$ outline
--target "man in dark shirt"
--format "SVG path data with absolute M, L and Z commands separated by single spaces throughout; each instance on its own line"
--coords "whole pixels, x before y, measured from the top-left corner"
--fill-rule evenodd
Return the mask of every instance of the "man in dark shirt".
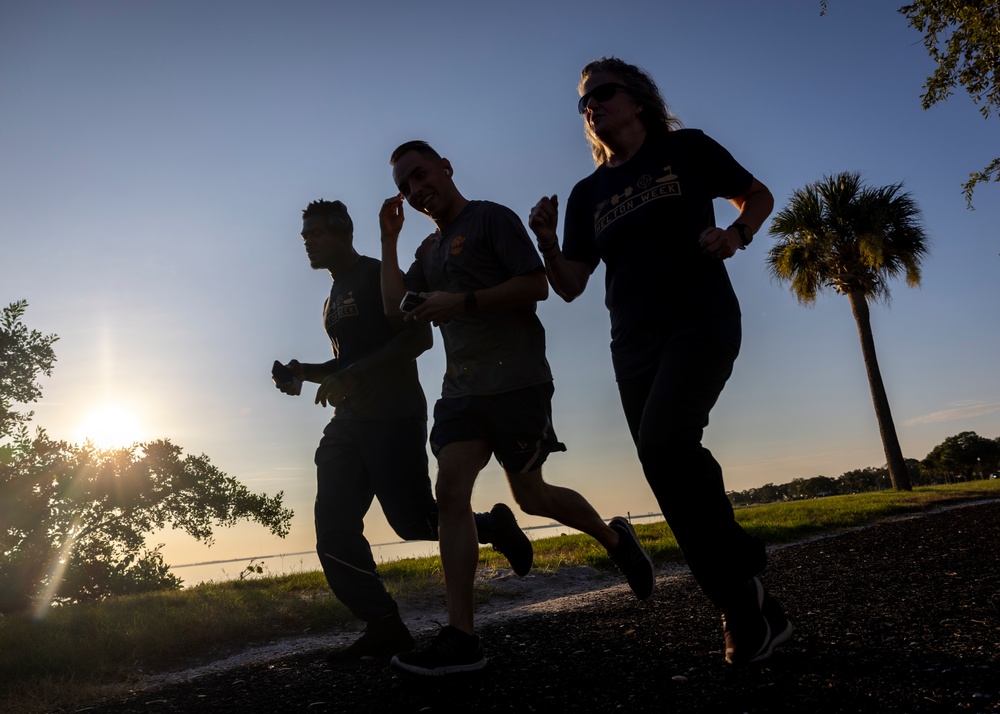
M 323 310 L 324 324 L 335 358 L 317 365 L 294 360 L 275 370 L 274 383 L 283 393 L 299 395 L 302 381 L 321 383 L 314 401 L 336 409 L 316 452 L 317 484 L 315 515 L 318 554 L 328 582 L 336 596 L 366 625 L 365 634 L 348 648 L 331 653 L 333 659 L 382 658 L 412 647 L 414 643 L 381 579 L 363 531 L 365 516 L 376 496 L 392 529 L 404 540 L 437 540 L 437 506 L 431 492 L 427 457 L 426 402 L 418 377 L 416 358 L 433 344 L 431 327 L 387 318 L 382 304 L 379 260 L 357 254 L 353 246 L 353 221 L 340 201 L 315 201 L 304 210 L 302 236 L 311 268 L 328 270 L 334 282 Z M 519 576 L 528 573 L 532 559 L 532 547 L 506 504 L 496 504 L 490 513 L 475 515 L 479 542 L 490 542 L 506 556 Z
M 606 548 L 640 600 L 650 596 L 655 582 L 652 564 L 627 520 L 618 516 L 607 525 L 589 503 L 575 491 L 545 483 L 541 468 L 550 452 L 566 450 L 553 431 L 551 420 L 552 375 L 545 357 L 545 332 L 536 315 L 536 302 L 547 297 L 545 270 L 518 216 L 495 202 L 466 200 L 454 185 L 452 164 L 423 141 L 401 145 L 392 155 L 393 177 L 400 194 L 385 201 L 381 212 L 383 301 L 390 315 L 395 315 L 406 290 L 417 293 L 423 301 L 406 316 L 408 323 L 440 325 L 447 359 L 442 396 L 435 406 L 431 443 L 439 467 L 436 491 L 440 508 L 441 554 L 445 574 L 449 623 L 429 647 L 393 657 L 392 666 L 418 674 L 436 675 L 479 670 L 487 663 L 473 625 L 473 585 L 476 561 L 471 495 L 477 476 L 494 455 L 501 464 L 516 502 L 524 512 L 553 519 L 594 537 Z M 405 277 L 400 272 L 396 247 L 403 222 L 403 199 L 433 220 L 438 230 L 422 242 Z

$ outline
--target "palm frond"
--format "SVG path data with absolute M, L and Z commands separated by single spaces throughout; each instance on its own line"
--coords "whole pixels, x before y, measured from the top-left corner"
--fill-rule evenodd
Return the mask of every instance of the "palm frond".
M 902 191 L 902 183 L 881 187 L 866 187 L 859 172 L 845 172 L 824 178 L 792 193 L 788 205 L 778 212 L 772 222 L 770 232 L 777 240 L 767 256 L 768 271 L 780 282 L 787 282 L 800 302 L 811 303 L 823 288 L 828 287 L 842 294 L 861 292 L 868 300 L 889 301 L 889 283 L 891 279 L 903 276 L 911 288 L 920 284 L 920 262 L 927 252 L 927 238 L 922 227 L 920 210 L 910 194 Z

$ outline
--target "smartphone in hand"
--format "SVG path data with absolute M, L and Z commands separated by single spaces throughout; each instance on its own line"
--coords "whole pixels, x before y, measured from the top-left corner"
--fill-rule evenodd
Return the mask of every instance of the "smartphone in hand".
M 426 298 L 421 296 L 417 293 L 412 291 L 407 291 L 404 296 L 400 304 L 399 309 L 403 312 L 408 313 L 421 304 L 426 301 Z
M 279 361 L 275 360 L 272 366 L 272 381 L 277 385 L 286 384 L 290 383 L 291 387 L 286 390 L 282 390 L 291 395 L 299 395 L 301 391 L 302 381 L 298 378 L 294 376 L 290 369 Z

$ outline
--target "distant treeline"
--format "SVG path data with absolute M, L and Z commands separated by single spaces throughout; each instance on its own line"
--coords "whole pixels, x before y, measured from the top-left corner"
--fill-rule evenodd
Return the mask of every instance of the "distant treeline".
M 912 486 L 947 484 L 998 477 L 1000 470 L 1000 437 L 992 439 L 982 437 L 970 430 L 948 438 L 932 450 L 923 460 L 905 459 Z M 730 491 L 729 496 L 734 505 L 747 505 L 813 498 L 832 495 L 868 492 L 891 489 L 887 467 L 872 467 L 847 471 L 837 478 L 820 475 L 810 478 L 797 478 L 788 483 L 776 485 L 772 483 L 742 491 Z

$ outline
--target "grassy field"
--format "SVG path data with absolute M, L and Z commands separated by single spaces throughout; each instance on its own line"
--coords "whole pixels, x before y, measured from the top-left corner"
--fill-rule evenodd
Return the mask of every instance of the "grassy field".
M 251 644 L 291 636 L 337 630 L 353 620 L 349 612 L 332 597 L 320 571 L 204 584 L 185 590 L 111 599 L 102 602 L 54 608 L 43 621 L 29 615 L 0 618 L 0 711 L 22 713 L 72 711 L 99 697 L 108 684 L 128 684 L 149 673 L 191 666 Z M 868 524 L 890 516 L 925 510 L 968 500 L 1000 497 L 1000 480 L 914 489 L 913 493 L 881 492 L 749 507 L 737 510 L 737 518 L 746 529 L 771 544 L 794 542 L 815 535 Z M 611 571 L 612 565 L 604 549 L 585 535 L 566 535 L 533 540 L 536 570 L 549 570 L 581 564 Z M 438 557 L 397 560 L 379 567 L 388 588 L 400 602 L 444 585 Z M 682 560 L 669 528 L 663 522 L 635 525 L 638 535 L 655 562 L 663 564 Z M 505 567 L 506 561 L 487 547 L 479 555 L 482 567 Z M 490 597 L 485 590 L 478 597 Z

